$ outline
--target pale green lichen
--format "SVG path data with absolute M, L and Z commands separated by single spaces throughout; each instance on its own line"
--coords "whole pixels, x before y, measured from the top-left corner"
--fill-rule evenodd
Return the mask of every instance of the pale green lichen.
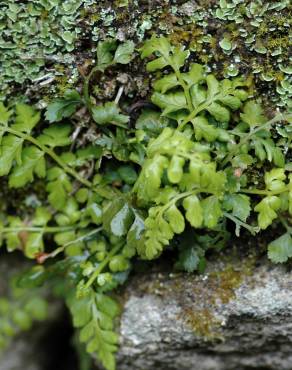
M 75 58 L 70 54 L 74 49 L 76 40 L 83 31 L 78 25 L 81 6 L 88 6 L 94 2 L 91 0 L 70 0 L 65 1 L 57 0 L 31 0 L 17 3 L 13 0 L 7 0 L 5 3 L 0 5 L 0 29 L 1 33 L 0 40 L 0 95 L 9 93 L 11 83 L 22 84 L 26 81 L 36 81 L 49 82 L 56 77 L 55 72 L 52 66 L 56 62 L 70 66 Z
M 184 20 L 180 27 L 169 30 L 171 38 L 181 42 L 190 43 L 192 50 L 197 52 L 197 56 L 200 61 L 209 65 L 219 73 L 221 72 L 225 77 L 234 76 L 240 73 L 252 73 L 258 86 L 263 82 L 270 82 L 264 89 L 269 95 L 269 99 L 275 102 L 278 106 L 291 108 L 291 59 L 289 59 L 289 28 L 291 24 L 291 6 L 289 0 L 273 1 L 256 0 L 252 1 L 244 0 L 221 0 L 217 2 L 201 1 L 190 1 L 177 8 L 176 16 Z
M 191 50 L 195 52 L 197 60 L 220 76 L 231 77 L 241 74 L 252 74 L 255 78 L 255 87 L 262 86 L 268 99 L 283 108 L 291 106 L 291 60 L 289 60 L 289 27 L 291 23 L 289 0 L 272 1 L 256 0 L 224 0 L 216 1 L 190 0 L 186 2 L 121 0 L 99 2 L 92 0 L 75 0 L 62 2 L 61 0 L 31 0 L 15 4 L 15 0 L 9 0 L 0 7 L 0 30 L 3 36 L 0 40 L 0 85 L 0 90 L 5 91 L 7 97 L 12 90 L 15 83 L 21 84 L 33 82 L 39 86 L 46 86 L 40 94 L 57 94 L 64 90 L 64 79 L 68 79 L 66 84 L 76 84 L 80 76 L 77 67 L 84 59 L 81 54 L 85 54 L 86 62 L 94 63 L 96 43 L 111 36 L 119 41 L 134 40 L 137 44 L 153 33 L 170 35 L 171 41 L 177 44 L 188 44 Z M 64 65 L 64 72 L 60 71 L 59 65 Z
M 242 55 L 245 51 L 250 56 L 250 60 L 253 73 L 257 74 L 260 80 L 268 82 L 274 81 L 276 86 L 276 91 L 278 95 L 276 99 L 279 106 L 291 108 L 291 102 L 292 92 L 290 71 L 291 67 L 288 50 L 289 46 L 289 28 L 291 24 L 291 18 L 289 14 L 291 7 L 289 0 L 275 1 L 276 2 L 257 0 L 249 2 L 245 0 L 220 0 L 217 8 L 211 14 L 225 23 L 225 27 L 235 25 L 238 31 L 236 37 L 238 43 L 244 46 L 240 51 Z M 231 43 L 225 38 L 218 43 L 224 51 L 229 51 Z M 281 77 L 279 80 L 279 72 L 282 71 Z M 283 68 L 283 63 L 288 66 Z

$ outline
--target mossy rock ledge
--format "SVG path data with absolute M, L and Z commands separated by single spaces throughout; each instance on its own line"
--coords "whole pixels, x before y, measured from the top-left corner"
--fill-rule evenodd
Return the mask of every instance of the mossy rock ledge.
M 292 333 L 292 298 L 291 293 L 292 273 L 287 266 L 272 265 L 265 259 L 255 262 L 249 258 L 230 262 L 214 261 L 209 263 L 207 272 L 202 275 L 177 275 L 166 273 L 155 273 L 134 279 L 127 291 L 120 329 L 121 335 L 121 346 L 118 356 L 118 370 L 154 370 L 232 370 L 263 369 L 288 370 L 292 369 L 292 355 L 291 351 Z

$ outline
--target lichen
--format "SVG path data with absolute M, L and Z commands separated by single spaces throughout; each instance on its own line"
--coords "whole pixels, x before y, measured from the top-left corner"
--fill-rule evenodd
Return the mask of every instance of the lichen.
M 289 0 L 275 1 L 254 0 L 186 1 L 173 2 L 167 1 L 151 1 L 123 0 L 96 2 L 92 0 L 78 0 L 62 2 L 58 0 L 27 1 L 15 4 L 14 0 L 8 0 L 0 9 L 0 27 L 3 36 L 0 40 L 0 47 L 3 52 L 0 55 L 0 100 L 2 94 L 7 96 L 15 92 L 25 92 L 28 85 L 36 84 L 34 91 L 38 91 L 41 97 L 45 95 L 54 96 L 62 93 L 64 84 L 63 78 L 67 80 L 67 85 L 76 85 L 80 79 L 78 68 L 86 58 L 94 63 L 96 42 L 112 36 L 121 42 L 131 38 L 137 44 L 153 33 L 169 35 L 173 43 L 187 44 L 194 53 L 194 58 L 199 62 L 205 64 L 220 77 L 233 77 L 241 74 L 254 75 L 256 88 L 270 104 L 271 101 L 283 108 L 291 107 L 291 65 L 289 59 L 289 28 L 291 24 L 291 7 Z M 64 65 L 64 70 L 60 71 L 59 65 Z

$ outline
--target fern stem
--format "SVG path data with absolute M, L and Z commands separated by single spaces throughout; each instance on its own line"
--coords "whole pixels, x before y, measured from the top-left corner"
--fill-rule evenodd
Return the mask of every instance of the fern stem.
M 226 212 L 224 212 L 223 215 L 227 218 L 233 221 L 235 224 L 245 228 L 246 229 L 253 235 L 254 235 L 260 230 L 258 229 L 260 228 L 251 226 L 235 217 L 232 215 Z
M 59 254 L 63 252 L 67 247 L 75 243 L 81 242 L 93 235 L 94 235 L 102 231 L 102 227 L 99 227 L 99 228 L 92 230 L 88 233 L 84 235 L 83 235 L 76 239 L 68 242 L 66 243 L 62 246 L 54 250 L 49 256 L 51 257 L 55 257 Z
M 282 114 L 278 114 L 272 119 L 267 122 L 263 125 L 250 130 L 250 131 L 247 135 L 240 139 L 239 143 L 232 149 L 222 163 L 222 167 L 224 167 L 227 163 L 231 161 L 234 155 L 238 152 L 240 147 L 249 141 L 252 137 L 254 135 L 259 131 L 264 130 L 268 128 L 275 123 L 280 121 L 284 119 L 284 117 Z
M 92 183 L 86 179 L 82 178 L 77 172 L 64 163 L 56 153 L 52 150 L 44 145 L 40 144 L 37 140 L 30 136 L 27 139 L 37 146 L 44 152 L 52 158 L 55 162 L 59 164 L 59 166 L 63 168 L 65 172 L 69 173 L 69 174 L 75 178 L 81 183 L 87 187 L 92 188 Z
M 45 153 L 51 157 L 56 163 L 68 173 L 75 178 L 80 182 L 87 187 L 92 188 L 92 183 L 89 181 L 83 178 L 74 170 L 64 163 L 61 159 L 53 150 L 42 144 L 36 139 L 30 135 L 14 130 L 6 126 L 4 130 L 14 135 L 22 138 L 30 142 L 39 148 Z
M 207 108 L 212 102 L 211 100 L 207 100 L 206 102 L 200 105 L 188 115 L 180 125 L 179 124 L 178 130 L 180 130 L 180 131 L 184 128 L 187 123 L 192 121 L 199 113 Z
M 92 108 L 92 106 L 89 93 L 89 84 L 91 79 L 94 74 L 94 73 L 98 71 L 98 67 L 97 66 L 93 68 L 89 74 L 85 79 L 83 90 L 83 94 L 86 105 L 89 110 L 90 112 Z
M 97 193 L 101 196 L 106 198 L 111 199 L 113 195 L 113 191 L 110 192 L 104 187 L 95 186 L 88 180 L 79 175 L 78 172 L 73 169 L 64 163 L 60 157 L 51 149 L 44 145 L 38 142 L 38 140 L 28 134 L 23 133 L 12 129 L 8 127 L 0 128 L 0 132 L 8 132 L 14 135 L 30 142 L 36 146 L 40 149 L 46 154 L 50 156 L 65 172 L 69 174 L 83 185 Z
M 287 191 L 287 189 L 284 189 L 280 191 L 271 191 L 267 190 L 249 189 L 241 189 L 240 192 L 243 193 L 249 194 L 264 195 L 269 196 L 278 195 L 283 193 Z
M 285 228 L 286 228 L 287 232 L 291 234 L 292 236 L 292 226 L 291 228 L 283 217 L 279 215 L 279 217 L 278 215 L 280 221 Z
M 109 253 L 105 259 L 101 262 L 93 274 L 90 278 L 85 285 L 85 289 L 88 289 L 94 282 L 98 276 L 107 265 L 110 261 L 113 256 L 119 251 L 124 244 L 124 242 L 117 244 Z
M 39 226 L 41 227 L 10 227 L 0 228 L 0 234 L 3 233 L 11 233 L 24 231 L 33 232 L 52 233 L 71 231 L 72 231 L 76 229 L 77 228 L 72 226 L 60 227 L 62 226 L 56 227 L 43 227 Z
M 179 82 L 182 87 L 183 88 L 187 103 L 189 111 L 192 112 L 194 108 L 192 102 L 190 93 L 189 89 L 181 76 L 180 70 L 173 66 L 172 67 Z
M 188 107 L 188 108 L 191 112 L 193 110 L 193 106 L 189 90 L 183 79 L 182 79 L 180 70 L 172 63 L 172 58 L 169 57 L 169 56 L 162 53 L 162 54 L 168 65 L 170 65 L 174 72 L 178 80 L 184 91 Z
M 185 197 L 193 195 L 204 191 L 205 190 L 199 188 L 186 192 L 182 193 L 178 195 L 173 198 L 167 203 L 159 210 L 159 214 L 162 215 L 165 211 L 167 209 L 173 205 L 178 201 L 181 199 L 185 198 Z

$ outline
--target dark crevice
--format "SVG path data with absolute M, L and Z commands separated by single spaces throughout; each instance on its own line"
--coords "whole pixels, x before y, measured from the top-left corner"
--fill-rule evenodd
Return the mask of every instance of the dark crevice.
M 79 370 L 79 363 L 77 354 L 75 349 L 73 345 L 73 336 L 74 332 L 70 322 L 70 318 L 68 312 L 64 310 L 62 315 L 60 315 L 59 320 L 52 324 L 49 329 L 41 340 L 39 344 L 39 349 L 46 352 L 44 354 L 45 362 L 43 366 L 43 370 Z

